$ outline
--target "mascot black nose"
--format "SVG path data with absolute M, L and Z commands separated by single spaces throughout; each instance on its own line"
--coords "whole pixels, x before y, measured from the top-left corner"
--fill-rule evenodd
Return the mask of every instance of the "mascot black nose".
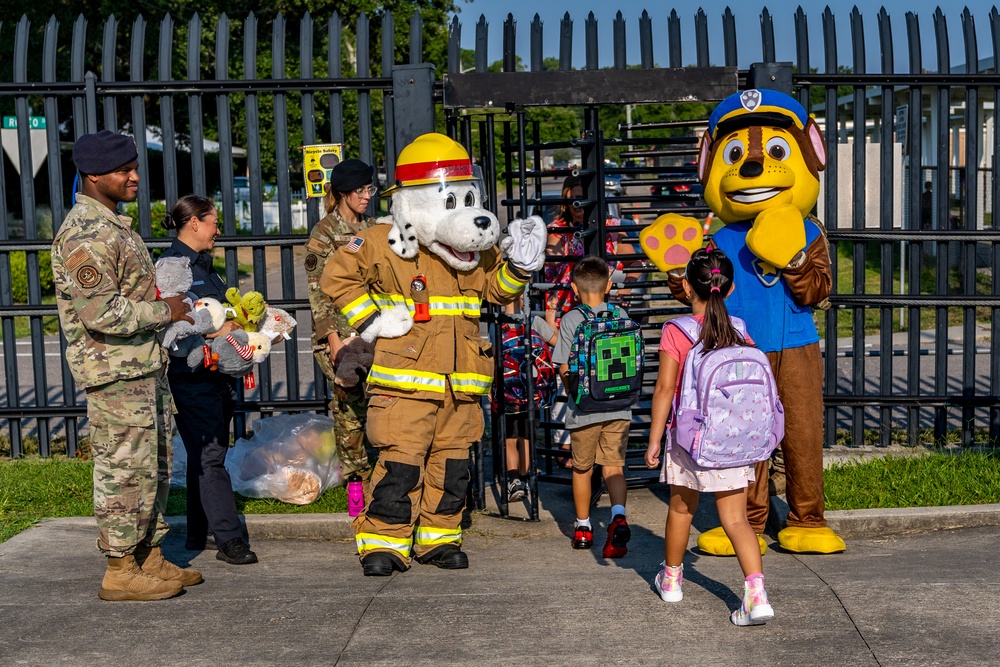
M 750 161 L 748 160 L 742 164 L 739 171 L 740 176 L 750 178 L 760 176 L 763 172 L 763 167 L 762 163 L 755 161 Z
M 474 219 L 474 223 L 476 227 L 482 230 L 488 229 L 491 225 L 491 221 L 489 217 L 485 216 L 478 216 Z

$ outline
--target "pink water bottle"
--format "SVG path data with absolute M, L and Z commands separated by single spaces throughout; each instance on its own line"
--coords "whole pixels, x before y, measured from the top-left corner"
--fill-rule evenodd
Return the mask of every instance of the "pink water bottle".
M 347 494 L 348 512 L 350 516 L 358 516 L 364 508 L 365 501 L 363 487 L 361 479 L 356 473 L 349 477 L 347 487 Z

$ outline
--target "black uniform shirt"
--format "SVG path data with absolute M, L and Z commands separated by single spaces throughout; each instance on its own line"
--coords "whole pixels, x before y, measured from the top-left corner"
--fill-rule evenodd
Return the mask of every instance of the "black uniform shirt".
M 192 272 L 192 285 L 189 291 L 200 297 L 211 297 L 217 299 L 225 306 L 226 302 L 225 293 L 227 288 L 224 279 L 213 269 L 213 259 L 210 251 L 196 252 L 184 243 L 175 238 L 170 246 L 159 257 L 184 257 L 189 260 Z M 202 369 L 190 369 L 181 358 L 171 360 L 168 373 L 189 373 L 193 370 L 205 371 Z

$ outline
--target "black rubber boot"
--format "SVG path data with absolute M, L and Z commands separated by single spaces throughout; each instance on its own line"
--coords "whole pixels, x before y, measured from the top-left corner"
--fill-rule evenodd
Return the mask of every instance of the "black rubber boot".
M 437 548 L 417 560 L 423 564 L 430 564 L 443 569 L 466 569 L 469 565 L 468 555 L 461 551 L 459 546 L 452 544 L 448 544 Z
M 361 559 L 364 576 L 390 576 L 395 569 L 403 573 L 407 568 L 397 556 L 387 552 L 382 551 L 370 553 Z

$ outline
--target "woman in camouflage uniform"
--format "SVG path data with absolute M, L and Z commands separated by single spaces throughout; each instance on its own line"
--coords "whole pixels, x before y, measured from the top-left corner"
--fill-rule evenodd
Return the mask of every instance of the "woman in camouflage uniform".
M 319 288 L 319 280 L 327 260 L 334 251 L 351 241 L 356 233 L 372 225 L 373 221 L 365 212 L 377 189 L 373 184 L 375 172 L 373 167 L 359 160 L 350 159 L 339 163 L 331 172 L 330 186 L 324 201 L 328 213 L 313 229 L 306 247 L 305 267 L 308 278 L 308 290 L 313 320 L 312 344 L 315 358 L 333 390 L 329 408 L 335 424 L 338 453 L 344 479 L 358 473 L 367 483 L 370 467 L 364 434 L 367 404 L 362 381 L 349 389 L 335 384 L 334 377 L 337 357 L 344 347 L 356 333 L 336 307 L 332 299 Z

